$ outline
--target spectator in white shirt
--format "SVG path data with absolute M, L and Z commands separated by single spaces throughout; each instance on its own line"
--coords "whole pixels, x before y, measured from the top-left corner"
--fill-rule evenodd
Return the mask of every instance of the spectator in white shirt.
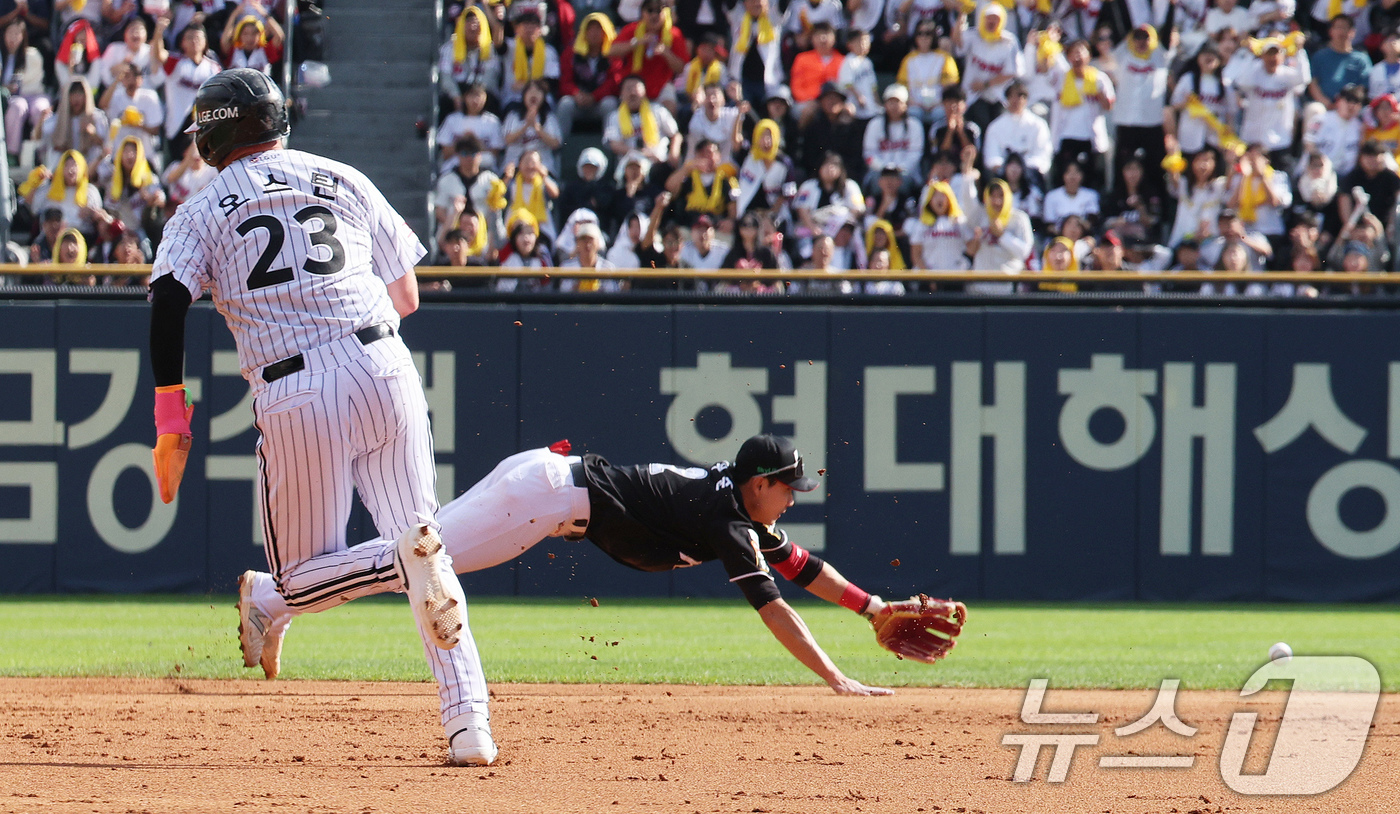
M 1024 51 L 1024 63 L 1028 69 L 1025 77 L 1031 112 L 1048 119 L 1055 99 L 1060 95 L 1061 87 L 1053 85 L 1052 80 L 1057 69 L 1066 69 L 1068 65 L 1061 42 L 1061 32 L 1058 24 L 1051 20 L 1044 31 L 1030 31 Z
M 704 106 L 706 89 L 709 85 L 718 85 L 722 88 L 728 87 L 731 81 L 726 62 L 720 56 L 724 48 L 724 38 L 713 32 L 707 32 L 695 45 L 695 55 L 678 73 L 672 85 L 677 99 L 677 118 L 681 121 Z M 616 96 L 606 96 L 602 101 L 609 104 L 608 109 L 599 111 L 601 119 L 611 112 L 616 103 Z M 575 58 L 575 74 L 577 82 L 577 67 L 579 60 Z M 602 20 L 607 15 L 602 15 L 596 19 Z
M 1248 9 L 1250 22 L 1246 30 L 1255 32 L 1256 36 L 1267 36 L 1288 33 L 1293 25 L 1297 9 L 1296 0 L 1253 0 Z
M 810 236 L 824 231 L 828 234 L 835 234 L 835 227 L 850 219 L 858 219 L 864 216 L 866 204 L 858 183 L 848 177 L 844 161 L 838 153 L 828 152 L 821 163 L 817 176 L 806 181 L 800 186 L 792 207 L 799 230 L 799 250 L 805 257 L 810 255 Z
M 1248 251 L 1248 265 L 1250 270 L 1261 271 L 1265 269 L 1265 264 L 1273 255 L 1273 249 L 1270 241 L 1262 233 L 1247 230 L 1243 221 L 1234 209 L 1220 209 L 1217 219 L 1217 235 L 1201 243 L 1200 260 L 1203 267 L 1215 267 L 1220 259 L 1222 252 L 1226 245 L 1235 242 L 1242 243 Z
M 690 233 L 691 239 L 682 246 L 680 257 L 683 266 L 695 269 L 711 270 L 720 269 L 729 247 L 715 241 L 716 232 L 713 220 L 708 215 L 701 215 L 692 226 Z M 709 290 L 703 281 L 697 281 L 697 290 Z
M 465 94 L 467 88 L 478 83 L 494 92 L 500 87 L 502 66 L 496 47 L 495 37 L 503 37 L 503 27 L 492 25 L 486 13 L 480 6 L 466 3 L 454 26 L 453 35 L 441 46 L 439 62 L 440 91 L 455 101 Z
M 548 86 L 543 80 L 532 80 L 524 89 L 521 106 L 510 111 L 502 125 L 502 131 L 506 145 L 504 160 L 507 167 L 516 164 L 527 151 L 538 151 L 548 173 L 553 176 L 559 176 L 559 166 L 556 151 L 562 146 L 563 138 L 557 116 L 549 107 L 547 100 Z M 546 234 L 550 231 L 542 225 Z
M 1107 75 L 1089 64 L 1089 45 L 1082 40 L 1070 44 L 1066 51 L 1067 69 L 1052 71 L 1052 84 L 1060 89 L 1052 107 L 1051 129 L 1056 148 L 1055 166 L 1051 175 L 1058 176 L 1069 161 L 1081 155 L 1087 156 L 1086 183 L 1097 188 L 1104 183 L 1105 153 L 1109 145 L 1105 114 L 1114 107 L 1116 96 L 1112 81 Z
M 859 31 L 868 35 L 877 30 L 887 11 L 886 0 L 862 0 L 858 3 L 846 3 L 850 23 L 847 42 L 848 50 L 852 40 Z M 865 53 L 870 53 L 868 44 Z
M 729 61 L 730 77 L 741 82 L 743 98 L 752 101 L 766 99 L 784 83 L 780 21 L 775 15 L 770 0 L 744 0 L 734 6 L 730 13 L 730 29 L 732 33 Z
M 884 114 L 873 119 L 866 126 L 863 143 L 863 153 L 867 169 L 863 183 L 867 186 L 873 185 L 884 167 L 891 164 L 899 166 L 904 174 L 907 183 L 917 186 L 922 176 L 921 166 L 925 144 L 924 126 L 909 113 L 907 88 L 899 84 L 891 84 L 883 91 Z
M 813 26 L 820 22 L 827 22 L 836 30 L 842 30 L 847 26 L 841 0 L 793 0 L 787 9 L 783 28 L 791 38 L 796 49 L 802 51 L 812 48 L 810 34 Z
M 687 159 L 694 157 L 696 145 L 705 140 L 713 142 L 719 149 L 719 164 L 733 163 L 734 152 L 742 147 L 743 141 L 742 127 L 744 115 L 749 109 L 748 102 L 741 102 L 742 112 L 739 106 L 727 106 L 725 92 L 719 83 L 703 86 L 703 103 L 694 113 L 689 121 L 687 144 Z
M 494 113 L 484 109 L 488 100 L 488 91 L 485 85 L 479 82 L 468 86 L 462 95 L 461 110 L 452 112 L 446 116 L 437 131 L 437 142 L 442 148 L 442 164 L 439 172 L 449 172 L 455 161 L 455 145 L 462 136 L 470 133 L 476 136 L 484 148 L 481 158 L 483 168 L 494 171 L 503 166 L 502 155 L 505 148 L 505 142 L 501 119 Z
M 1027 213 L 1034 223 L 1041 221 L 1043 212 L 1043 201 L 1044 191 L 1041 187 L 1043 175 L 1028 169 L 1023 158 L 1017 152 L 1007 155 L 998 174 L 1007 183 L 1012 194 L 1014 207 Z M 1027 172 L 1031 172 L 1037 177 L 1033 178 Z
M 1050 173 L 1053 151 L 1049 128 L 1043 119 L 1028 110 L 1029 92 L 1025 82 L 1017 80 L 1008 85 L 1006 111 L 987 127 L 983 141 L 983 164 L 990 172 L 999 173 L 1009 153 L 1019 154 L 1027 167 L 1034 169 L 1041 178 Z
M 1064 184 L 1046 194 L 1043 204 L 1043 218 L 1047 224 L 1057 225 L 1067 216 L 1076 215 L 1095 221 L 1100 213 L 1100 195 L 1096 190 L 1084 187 L 1085 174 L 1079 162 L 1072 159 L 1066 164 L 1063 175 Z
M 823 271 L 829 273 L 838 273 L 844 269 L 835 257 L 837 248 L 833 237 L 828 235 L 820 235 L 813 239 L 810 257 L 802 266 L 802 270 L 811 271 Z M 787 293 L 826 294 L 849 294 L 855 292 L 855 285 L 850 281 L 830 281 L 818 279 L 812 279 L 790 284 Z
M 1258 63 L 1258 59 L 1251 49 L 1243 45 L 1242 35 L 1230 29 L 1226 29 L 1218 34 L 1213 39 L 1225 64 L 1222 73 L 1225 82 L 1238 90 L 1238 80 Z
M 1296 201 L 1315 213 L 1325 212 L 1336 198 L 1338 189 L 1338 178 L 1328 158 L 1321 153 L 1310 153 L 1307 158 L 1303 172 L 1298 176 Z
M 1239 107 L 1233 87 L 1223 77 L 1223 61 L 1220 51 L 1213 42 L 1207 42 L 1197 53 L 1187 69 L 1178 79 L 1171 96 L 1171 109 L 1164 119 L 1166 139 L 1169 147 L 1188 155 L 1199 152 L 1209 145 L 1220 149 L 1222 138 L 1215 125 L 1231 128 L 1238 115 Z
M 1175 24 L 1179 32 L 1179 48 L 1188 53 L 1197 49 L 1208 39 L 1204 25 L 1208 10 L 1208 0 L 1173 0 Z M 1265 0 L 1256 0 L 1257 3 Z
M 560 64 L 558 52 L 542 36 L 540 13 L 531 7 L 517 14 L 514 23 L 515 37 L 509 40 L 502 68 L 501 98 L 504 106 L 520 99 L 528 82 L 538 79 L 544 80 L 551 85 L 550 101 L 554 101 L 554 92 L 560 77 Z
M 956 61 L 951 54 L 936 48 L 937 26 L 932 20 L 919 23 L 913 37 L 914 47 L 902 60 L 896 76 L 896 82 L 909 90 L 911 113 L 925 123 L 936 127 L 941 125 L 943 118 L 942 100 L 945 89 L 959 82 L 959 74 Z
M 738 178 L 740 194 L 737 202 L 740 215 L 752 210 L 779 210 L 785 207 L 783 191 L 791 171 L 791 159 L 781 151 L 781 135 L 777 124 L 770 119 L 763 119 L 755 126 L 750 149 L 740 168 Z
M 1261 144 L 1268 153 L 1271 165 L 1287 172 L 1293 167 L 1292 152 L 1297 99 L 1311 81 L 1310 67 L 1306 53 L 1300 48 L 1292 56 L 1285 56 L 1286 47 L 1282 40 L 1276 38 L 1265 41 L 1258 62 L 1238 78 L 1236 86 L 1245 108 L 1239 136 L 1246 142 Z
M 885 252 L 889 254 L 888 262 L 878 268 L 904 270 L 910 268 L 904 259 L 905 253 L 902 249 L 893 223 L 875 217 L 865 231 L 864 250 L 867 268 L 871 268 L 870 262 L 877 252 Z M 960 252 L 965 248 L 965 244 L 958 248 Z
M 1116 79 L 1118 101 L 1113 112 L 1116 129 L 1114 138 L 1115 150 L 1113 166 L 1121 167 L 1140 149 L 1144 169 L 1144 191 L 1149 196 L 1164 196 L 1166 192 L 1160 165 L 1165 156 L 1163 115 L 1167 99 L 1168 69 L 1173 55 L 1159 44 L 1156 29 L 1149 25 L 1140 25 L 1116 48 L 1118 68 Z
M 164 128 L 167 141 L 167 154 L 173 161 L 183 154 L 185 145 L 192 137 L 184 132 L 189 126 L 196 93 L 203 82 L 220 72 L 221 66 L 208 52 L 207 36 L 201 24 L 191 24 L 179 35 L 181 54 L 171 56 L 165 63 L 165 79 L 166 109 Z M 164 48 L 159 40 L 152 44 L 158 58 L 164 54 Z
M 601 254 L 607 248 L 604 236 L 596 223 L 583 223 L 577 229 L 575 235 L 577 253 L 575 257 L 564 262 L 561 268 L 588 268 L 600 270 L 614 269 L 617 267 Z M 571 277 L 560 280 L 559 291 L 621 291 L 627 287 L 626 281 L 615 278 L 603 280 Z
M 490 244 L 497 247 L 506 241 L 501 219 L 506 209 L 506 185 L 494 172 L 482 169 L 481 155 L 485 152 L 484 146 L 475 135 L 469 133 L 462 136 L 456 144 L 456 156 L 452 168 L 442 173 L 435 187 L 434 210 L 435 218 L 441 229 L 457 228 L 464 213 L 473 212 L 484 219 Z
M 1178 200 L 1175 221 L 1167 244 L 1174 247 L 1184 240 L 1203 241 L 1216 234 L 1217 217 L 1227 198 L 1226 179 L 1218 174 L 1216 152 L 1208 147 L 1193 154 L 1184 172 L 1171 172 L 1169 176 L 1169 190 Z
M 1358 85 L 1347 85 L 1337 96 L 1334 110 L 1324 112 L 1315 130 L 1305 128 L 1303 136 L 1305 151 L 1321 153 L 1328 157 L 1337 174 L 1343 177 L 1355 167 L 1363 132 L 1363 124 L 1360 117 L 1360 113 L 1365 103 L 1365 90 Z
M 156 91 L 142 85 L 143 75 L 138 66 L 126 61 L 113 69 L 114 84 L 103 93 L 102 106 L 111 122 L 120 124 L 112 143 L 118 143 L 127 136 L 135 136 L 141 139 L 145 155 L 154 158 L 157 141 L 164 118 L 164 108 Z
M 966 68 L 962 82 L 971 100 L 967 118 L 983 129 L 1004 111 L 1006 85 L 1025 73 L 1020 45 L 1015 36 L 1006 30 L 1007 11 L 998 3 L 990 2 L 983 5 L 979 14 L 976 32 L 966 32 L 959 26 L 954 27 L 954 42 L 959 53 L 966 57 Z
M 270 16 L 266 22 L 251 13 L 240 16 L 236 13 L 230 17 L 221 39 L 221 46 L 230 68 L 248 68 L 270 74 L 271 64 L 267 49 L 271 47 L 280 47 L 281 29 Z
M 1384 58 L 1372 68 L 1369 79 L 1369 98 L 1376 98 L 1388 94 L 1400 96 L 1400 33 L 1389 33 L 1380 46 Z
M 74 79 L 66 86 L 67 92 L 60 98 L 58 107 L 54 114 L 41 118 L 41 139 L 45 148 L 45 164 L 54 165 L 63 154 L 70 150 L 76 150 L 90 163 L 96 163 L 103 156 L 109 134 L 107 117 L 103 111 L 96 107 L 90 87 L 85 79 L 79 77 Z
M 1225 29 L 1231 29 L 1237 32 L 1248 32 L 1253 31 L 1255 27 L 1249 9 L 1238 5 L 1236 0 L 1215 0 L 1215 6 L 1206 12 L 1204 28 L 1207 35 L 1212 36 Z
M 125 62 L 133 63 L 138 68 L 144 87 L 152 88 L 159 87 L 161 75 L 158 64 L 152 67 L 152 47 L 149 41 L 149 30 L 144 18 L 137 16 L 127 23 L 122 40 L 107 46 L 99 62 L 99 76 L 103 86 L 109 86 L 119 81 L 114 74 L 114 68 Z M 157 20 L 158 35 L 163 35 L 164 24 L 169 21 L 165 17 Z
M 166 170 L 162 179 L 167 189 L 170 203 L 176 205 L 183 203 L 214 180 L 218 174 L 218 169 L 205 162 L 198 152 L 197 144 L 191 141 L 186 150 L 185 154 L 179 162 L 173 162 Z
M 553 257 L 541 240 L 538 225 L 527 217 L 522 217 L 512 223 L 509 230 L 510 237 L 508 247 L 510 254 L 499 265 L 504 268 L 548 269 L 554 265 Z M 549 277 L 545 276 L 535 278 L 499 277 L 494 280 L 493 289 L 499 291 L 537 291 L 548 290 L 550 286 Z
M 609 117 L 604 129 L 603 138 L 615 155 L 623 156 L 633 151 L 639 152 L 655 163 L 672 163 L 678 166 L 681 148 L 677 125 L 668 110 L 660 104 L 651 104 L 646 97 L 644 83 L 639 75 L 625 77 L 622 83 L 619 108 Z
M 1262 145 L 1253 144 L 1237 164 L 1235 173 L 1230 182 L 1230 207 L 1236 210 L 1248 230 L 1264 234 L 1275 246 L 1285 240 L 1285 228 L 1282 214 L 1292 203 L 1292 193 L 1288 175 L 1271 167 Z
M 1079 39 L 1088 40 L 1093 36 L 1093 32 L 1100 26 L 1100 14 L 1107 3 L 1102 0 L 1053 0 L 1051 15 L 1061 21 L 1067 40 L 1072 42 Z
M 872 40 L 869 30 L 856 29 L 849 32 L 847 43 L 847 53 L 838 72 L 837 83 L 855 106 L 857 119 L 868 120 L 880 114 L 881 110 L 877 79 L 873 64 L 868 55 Z
M 27 24 L 20 15 L 3 26 L 3 66 L 3 83 L 9 94 L 5 114 L 5 140 L 8 153 L 11 157 L 18 157 L 31 120 L 40 121 L 51 112 L 52 106 L 45 90 L 43 58 L 38 49 L 28 44 Z
M 874 280 L 859 284 L 861 293 L 869 295 L 903 296 L 907 293 L 903 283 L 893 280 Z M 892 261 L 890 249 L 880 248 L 868 252 L 867 266 L 870 271 L 874 272 L 890 270 Z
M 934 181 L 925 187 L 921 199 L 919 214 L 908 219 L 903 229 L 909 235 L 912 257 L 912 268 L 945 272 L 965 271 L 971 266 L 966 253 L 968 242 L 973 236 L 972 229 L 951 188 L 946 182 Z
M 1025 269 L 1027 260 L 1033 248 L 1033 235 L 1029 218 L 1024 212 L 1015 209 L 1005 182 L 994 178 L 983 192 L 983 206 L 978 207 L 971 219 L 974 237 L 968 244 L 967 250 L 973 257 L 973 270 L 1017 272 Z M 1014 283 L 968 283 L 964 289 L 971 293 L 996 294 L 1013 294 Z

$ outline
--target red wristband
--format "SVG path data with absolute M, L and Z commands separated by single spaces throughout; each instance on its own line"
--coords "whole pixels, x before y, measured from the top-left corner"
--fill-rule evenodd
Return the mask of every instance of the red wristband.
M 859 614 L 864 612 L 870 602 L 870 594 L 849 582 L 837 603 Z

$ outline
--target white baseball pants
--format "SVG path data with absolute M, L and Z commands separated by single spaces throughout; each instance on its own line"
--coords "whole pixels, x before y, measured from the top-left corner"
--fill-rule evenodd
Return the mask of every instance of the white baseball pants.
M 421 382 L 408 350 L 396 335 L 364 345 L 353 335 L 303 353 L 305 368 L 272 382 L 255 384 L 254 410 L 260 437 L 257 446 L 260 481 L 263 487 L 265 548 L 275 587 L 260 579 L 254 602 L 274 617 L 325 610 L 361 596 L 403 589 L 394 563 L 397 538 L 410 527 L 422 523 L 438 528 L 431 430 Z M 471 711 L 486 712 L 487 690 L 465 613 L 459 646 L 444 652 L 420 629 L 428 662 L 435 675 L 458 676 L 442 691 L 444 719 Z M 355 488 L 385 538 L 346 548 L 345 529 Z

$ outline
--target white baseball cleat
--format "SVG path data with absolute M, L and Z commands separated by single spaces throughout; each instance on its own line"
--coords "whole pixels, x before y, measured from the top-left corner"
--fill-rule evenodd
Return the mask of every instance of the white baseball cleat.
M 267 679 L 275 679 L 280 672 L 280 655 L 286 630 L 296 616 L 289 614 L 272 620 L 264 636 L 261 656 L 259 660 Z
M 258 609 L 253 600 L 253 591 L 256 572 L 248 569 L 239 578 L 239 597 L 236 607 L 239 612 L 239 643 L 246 668 L 258 667 L 263 656 L 267 633 L 272 624 L 272 619 L 265 613 Z M 277 649 L 280 651 L 280 635 Z
M 489 727 L 489 720 L 485 715 L 478 713 L 469 713 L 448 722 L 446 728 L 449 733 L 449 762 L 458 766 L 489 766 L 494 762 L 498 754 L 498 748 L 494 742 Z
M 467 600 L 438 534 L 426 525 L 420 524 L 410 528 L 399 540 L 396 547 L 396 563 L 412 608 L 420 626 L 439 649 L 450 650 L 459 643 L 459 634 L 463 627 L 463 612 Z

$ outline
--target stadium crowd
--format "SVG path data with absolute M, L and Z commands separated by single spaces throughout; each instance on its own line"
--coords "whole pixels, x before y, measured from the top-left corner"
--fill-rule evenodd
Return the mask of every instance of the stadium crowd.
M 130 284 L 142 281 L 103 273 L 100 263 L 143 264 L 151 261 L 165 220 L 175 207 L 213 179 L 217 172 L 200 158 L 186 130 L 198 85 L 225 67 L 249 67 L 269 72 L 281 62 L 285 37 L 278 20 L 285 10 L 279 0 L 0 0 L 0 103 L 15 200 L 6 261 L 31 264 L 92 262 L 91 273 L 42 278 L 48 282 L 87 284 Z
M 1001 0 L 568 0 L 448 3 L 439 64 L 443 116 L 436 133 L 442 162 L 434 196 L 437 253 L 442 264 L 525 267 L 931 270 L 926 288 L 951 288 L 937 282 L 939 271 L 1387 270 L 1400 182 L 1400 0 Z M 714 290 L 903 293 L 916 288 L 873 278 L 870 282 L 698 283 Z M 620 289 L 626 281 L 502 276 L 489 283 L 499 289 Z M 1318 286 L 1200 286 L 1207 293 L 1315 297 Z M 561 167 L 571 134 L 592 134 L 595 144 Z M 1009 294 L 1014 284 L 968 283 L 965 290 Z M 1147 290 L 1185 290 L 1164 274 L 1146 284 Z M 1041 283 L 1040 289 L 1075 290 L 1075 284 Z

